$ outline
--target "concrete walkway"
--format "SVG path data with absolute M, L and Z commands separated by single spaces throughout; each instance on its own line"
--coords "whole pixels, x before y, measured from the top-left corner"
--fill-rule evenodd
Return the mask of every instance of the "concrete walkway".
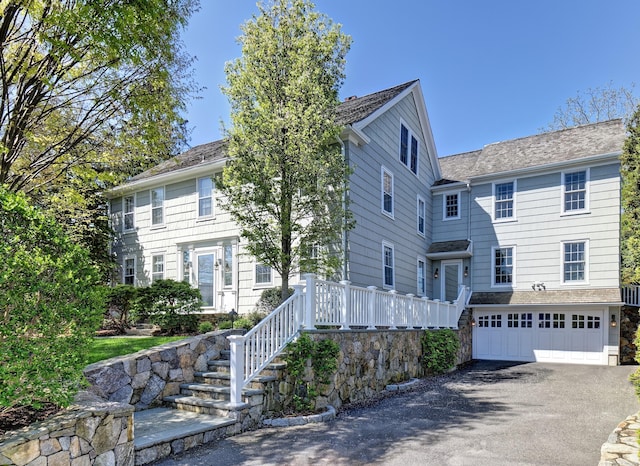
M 467 368 L 443 377 L 424 379 L 415 390 L 387 397 L 375 403 L 341 412 L 334 422 L 286 428 L 267 428 L 225 439 L 155 463 L 159 466 L 230 465 L 300 465 L 313 464 L 354 465 L 375 464 L 408 466 L 413 464 L 489 466 L 546 465 L 581 466 L 598 464 L 601 446 L 619 422 L 640 408 L 627 376 L 636 369 L 632 366 L 607 367 L 542 364 L 538 363 L 518 364 L 495 362 L 479 362 Z

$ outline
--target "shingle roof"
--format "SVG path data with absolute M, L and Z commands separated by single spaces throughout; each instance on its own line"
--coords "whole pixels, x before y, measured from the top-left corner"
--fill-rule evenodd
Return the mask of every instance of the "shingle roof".
M 520 291 L 510 292 L 473 292 L 468 306 L 481 305 L 513 305 L 544 304 L 594 304 L 621 303 L 621 298 L 620 289 L 616 288 L 608 288 L 600 289 L 597 288 L 593 289 L 569 290 Z
M 196 146 L 174 157 L 165 161 L 154 167 L 131 178 L 126 182 L 128 183 L 150 178 L 157 175 L 164 174 L 177 170 L 196 166 L 200 164 L 214 162 L 225 158 L 225 139 Z M 341 103 L 336 110 L 338 123 L 342 125 L 349 125 L 362 120 L 370 115 L 418 81 L 414 80 L 397 86 L 360 97 L 353 97 Z
M 458 181 L 466 181 L 479 176 L 547 165 L 554 163 L 576 160 L 590 156 L 612 154 L 621 151 L 626 135 L 622 120 L 616 119 L 522 138 L 486 145 L 482 150 L 439 158 L 443 178 L 436 182 L 436 186 Z
M 464 252 L 468 250 L 470 244 L 470 240 L 451 240 L 453 241 L 436 242 L 432 243 L 429 247 L 427 253 L 430 254 L 442 253 L 451 252 Z

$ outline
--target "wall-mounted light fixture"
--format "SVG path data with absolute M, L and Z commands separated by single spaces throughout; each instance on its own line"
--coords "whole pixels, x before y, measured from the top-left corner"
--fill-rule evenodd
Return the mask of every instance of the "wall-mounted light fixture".
M 469 267 L 467 266 L 465 266 L 464 273 L 464 277 L 468 277 L 469 273 Z
M 616 319 L 616 315 L 614 314 L 612 314 L 611 317 L 610 326 L 612 327 L 616 327 L 617 325 Z
M 437 267 L 434 272 L 433 278 L 436 279 L 440 278 L 439 277 L 439 270 Z
M 472 317 L 471 321 L 471 325 L 473 328 L 476 324 L 475 318 Z

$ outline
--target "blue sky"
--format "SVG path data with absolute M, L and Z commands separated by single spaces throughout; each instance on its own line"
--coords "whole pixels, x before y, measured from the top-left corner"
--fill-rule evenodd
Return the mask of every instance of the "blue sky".
M 535 134 L 552 122 L 554 113 L 567 99 L 590 88 L 605 87 L 612 81 L 614 87 L 640 85 L 640 0 L 315 0 L 316 9 L 342 25 L 344 32 L 352 36 L 353 42 L 347 58 L 346 79 L 339 96 L 365 95 L 415 79 L 420 79 L 438 154 L 442 156 L 479 149 L 490 143 Z M 221 120 L 228 124 L 229 104 L 218 88 L 225 83 L 224 63 L 241 55 L 236 39 L 240 34 L 240 25 L 258 13 L 254 0 L 201 0 L 201 9 L 192 18 L 182 37 L 188 52 L 198 58 L 194 65 L 196 82 L 205 88 L 198 99 L 190 102 L 186 116 L 192 129 L 191 147 L 221 138 Z

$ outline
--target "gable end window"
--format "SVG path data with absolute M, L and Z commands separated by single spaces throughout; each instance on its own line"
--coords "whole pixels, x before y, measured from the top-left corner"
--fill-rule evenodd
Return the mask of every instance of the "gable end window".
M 123 198 L 123 225 L 124 231 L 129 231 L 134 230 L 135 226 L 135 195 L 131 195 Z
M 159 188 L 151 189 L 151 214 L 152 220 L 151 224 L 155 226 L 164 224 L 164 187 Z
M 582 171 L 567 173 L 563 173 L 563 212 L 566 213 L 583 212 L 588 210 L 588 197 L 587 188 L 589 176 L 589 170 L 584 170 Z
M 495 201 L 494 208 L 494 219 L 497 220 L 513 219 L 515 216 L 515 208 L 514 204 L 515 192 L 515 182 L 498 183 L 494 184 L 494 197 Z
M 383 270 L 383 288 L 388 289 L 392 289 L 394 286 L 394 249 L 393 245 L 383 242 L 382 254 Z
M 204 177 L 197 180 L 198 198 L 198 217 L 209 217 L 213 216 L 213 191 L 214 187 L 212 177 Z
M 580 282 L 586 282 L 587 278 L 586 274 L 587 268 L 587 241 L 577 241 L 575 242 L 566 242 L 562 243 L 563 259 L 563 283 Z
M 493 281 L 493 286 L 513 286 L 514 282 L 515 249 L 514 247 L 513 247 L 494 247 L 492 256 L 493 258 L 493 268 L 492 273 Z
M 381 175 L 382 205 L 382 212 L 388 216 L 393 217 L 394 211 L 394 189 L 393 174 L 386 169 L 387 168 L 382 167 Z
M 400 154 L 399 158 L 401 163 L 409 168 L 413 173 L 417 175 L 418 171 L 419 145 L 418 139 L 415 137 L 405 124 L 401 123 L 400 128 Z
M 451 193 L 447 194 L 443 194 L 443 220 L 447 220 L 458 219 L 460 218 L 459 197 L 459 193 Z
M 423 236 L 425 235 L 425 201 L 418 195 L 417 202 L 417 233 Z

